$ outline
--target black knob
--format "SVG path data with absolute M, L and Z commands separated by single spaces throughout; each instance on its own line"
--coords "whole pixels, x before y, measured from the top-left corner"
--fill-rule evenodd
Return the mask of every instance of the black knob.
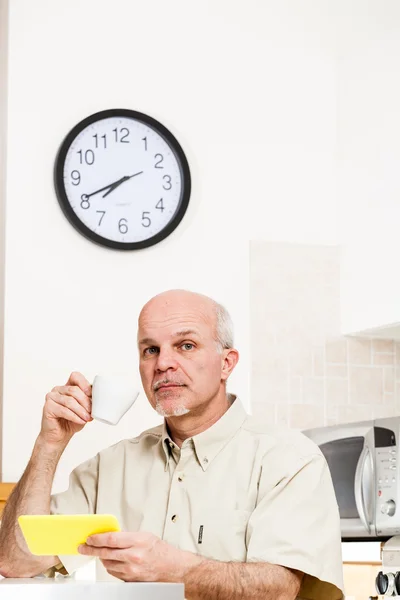
M 397 595 L 400 595 L 400 572 L 396 572 L 395 579 L 395 591 Z
M 379 594 L 384 595 L 386 592 L 388 588 L 389 583 L 387 575 L 380 571 L 376 577 L 376 589 L 378 593 Z

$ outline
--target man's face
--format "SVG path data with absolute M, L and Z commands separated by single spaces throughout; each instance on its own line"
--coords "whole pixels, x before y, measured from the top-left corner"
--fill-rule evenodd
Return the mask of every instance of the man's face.
M 140 360 L 140 371 L 143 387 L 152 406 L 163 416 L 179 416 L 195 409 L 208 402 L 220 391 L 223 379 L 227 379 L 222 373 L 224 355 L 219 352 L 215 337 L 216 320 L 212 305 L 195 297 L 175 298 L 166 299 L 162 297 L 156 297 L 144 308 L 140 316 L 138 336 Z

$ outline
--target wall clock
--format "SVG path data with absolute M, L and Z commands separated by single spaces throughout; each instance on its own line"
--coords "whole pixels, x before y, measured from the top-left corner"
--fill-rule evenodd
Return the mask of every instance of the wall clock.
M 92 241 L 107 247 L 122 250 L 134 250 L 152 246 L 169 236 L 182 220 L 188 206 L 191 189 L 191 180 L 188 162 L 179 142 L 167 128 L 152 117 L 136 111 L 125 109 L 111 109 L 95 113 L 79 122 L 67 135 L 61 145 L 56 158 L 54 175 L 57 198 L 66 217 L 79 232 Z

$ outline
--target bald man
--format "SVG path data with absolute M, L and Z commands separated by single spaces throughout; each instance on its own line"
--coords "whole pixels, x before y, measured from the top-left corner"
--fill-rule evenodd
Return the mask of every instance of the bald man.
M 5 510 L 0 532 L 0 573 L 7 577 L 30 577 L 38 574 L 71 573 L 86 561 L 97 558 L 99 579 L 114 577 L 125 581 L 184 582 L 186 599 L 244 600 L 258 598 L 265 600 L 340 600 L 343 590 L 339 514 L 327 465 L 317 446 L 300 433 L 276 430 L 246 414 L 239 399 L 227 393 L 226 384 L 240 357 L 234 346 L 231 320 L 226 310 L 210 298 L 182 290 L 174 290 L 156 296 L 145 305 L 139 316 L 138 337 L 141 380 L 150 405 L 164 418 L 164 424 L 146 431 L 136 438 L 122 441 L 73 470 L 67 492 L 51 496 L 52 483 L 58 462 L 70 439 L 91 421 L 91 385 L 81 373 L 73 373 L 65 386 L 56 387 L 46 396 L 41 427 L 30 461 Z M 19 514 L 111 513 L 116 515 L 123 531 L 118 533 L 94 535 L 79 549 L 81 556 L 37 557 L 30 554 L 16 524 Z

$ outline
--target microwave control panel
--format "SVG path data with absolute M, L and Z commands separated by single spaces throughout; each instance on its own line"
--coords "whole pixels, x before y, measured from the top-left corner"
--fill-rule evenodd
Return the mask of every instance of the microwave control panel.
M 396 444 L 396 437 L 394 432 L 388 429 L 379 427 L 375 427 L 375 487 L 376 495 L 375 499 L 376 513 L 376 529 L 377 535 L 400 535 L 400 500 L 398 496 L 399 475 L 398 468 L 398 448 Z

